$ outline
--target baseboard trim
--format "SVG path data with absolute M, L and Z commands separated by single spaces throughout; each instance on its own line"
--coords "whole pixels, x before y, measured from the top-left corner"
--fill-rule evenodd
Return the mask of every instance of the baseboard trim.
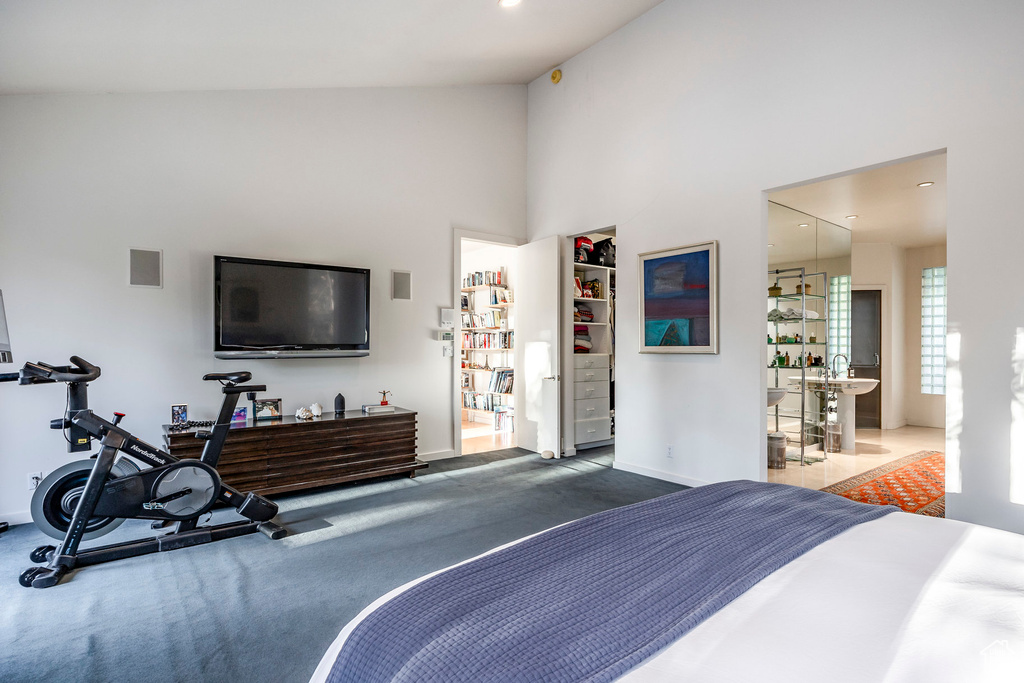
M 20 511 L 16 512 L 0 513 L 0 520 L 7 521 L 12 526 L 23 524 L 31 523 L 32 521 L 31 515 L 29 511 Z
M 616 459 L 613 463 L 613 469 L 617 469 L 653 478 L 671 482 L 691 487 L 697 487 L 709 484 L 709 482 L 679 475 L 672 473 L 622 462 Z
M 445 450 L 426 453 L 418 453 L 416 457 L 418 460 L 427 462 L 431 461 L 447 459 L 457 457 L 457 455 L 454 449 L 449 449 Z

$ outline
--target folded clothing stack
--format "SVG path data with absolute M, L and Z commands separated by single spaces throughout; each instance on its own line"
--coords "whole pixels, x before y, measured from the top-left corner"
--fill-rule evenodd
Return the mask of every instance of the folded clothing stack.
M 591 350 L 593 346 L 589 332 L 589 327 L 585 325 L 574 325 L 574 353 L 587 353 Z
M 592 311 L 584 305 L 580 304 L 574 305 L 574 322 L 590 322 L 594 320 L 594 315 Z

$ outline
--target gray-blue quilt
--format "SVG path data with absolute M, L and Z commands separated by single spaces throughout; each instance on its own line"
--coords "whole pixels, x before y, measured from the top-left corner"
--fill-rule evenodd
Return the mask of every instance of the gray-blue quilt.
M 736 481 L 696 488 L 596 514 L 556 528 L 423 581 L 375 610 L 354 629 L 342 648 L 329 675 L 329 683 L 395 681 L 448 683 L 494 681 L 611 681 L 656 654 L 778 568 L 852 526 L 884 516 L 898 508 L 863 505 L 831 494 L 782 485 Z

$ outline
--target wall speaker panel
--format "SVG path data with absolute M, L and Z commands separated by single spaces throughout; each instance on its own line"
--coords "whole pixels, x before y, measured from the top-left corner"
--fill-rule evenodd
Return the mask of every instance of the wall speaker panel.
M 411 300 L 411 272 L 407 271 L 391 271 L 392 277 L 392 300 Z
M 162 251 L 130 248 L 129 253 L 129 285 L 140 287 L 153 287 L 158 288 L 162 287 Z

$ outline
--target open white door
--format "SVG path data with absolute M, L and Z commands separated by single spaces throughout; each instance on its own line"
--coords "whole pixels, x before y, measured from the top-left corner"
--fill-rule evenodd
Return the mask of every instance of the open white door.
M 559 294 L 560 238 L 554 236 L 518 247 L 518 281 L 516 293 L 515 365 L 517 369 L 515 385 L 516 425 L 519 447 L 541 453 L 547 452 L 561 457 L 560 412 L 560 339 Z

